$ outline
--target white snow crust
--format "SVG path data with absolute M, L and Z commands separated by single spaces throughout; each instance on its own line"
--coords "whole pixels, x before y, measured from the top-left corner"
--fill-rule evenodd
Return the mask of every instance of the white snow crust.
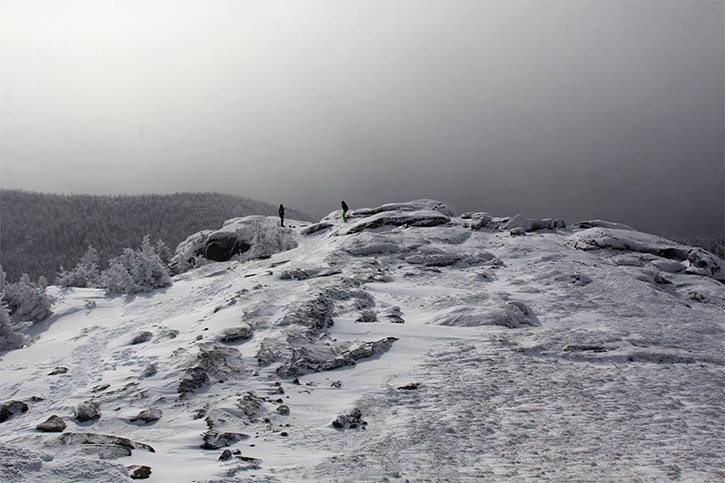
M 292 219 L 279 237 L 273 221 L 231 220 L 220 230 L 275 246 L 265 257 L 206 263 L 173 277 L 173 286 L 134 296 L 107 296 L 101 289 L 48 288 L 57 299 L 52 317 L 27 329 L 32 345 L 0 355 L 0 401 L 23 400 L 30 408 L 0 424 L 0 482 L 130 481 L 128 466 L 146 465 L 152 468 L 151 482 L 536 481 L 725 482 L 725 287 L 710 270 L 723 262 L 711 255 L 663 239 L 602 221 L 580 228 L 542 220 L 536 230 L 512 237 L 511 226 L 527 228 L 531 220 L 476 214 L 459 218 L 446 203 L 422 200 L 352 211 L 346 224 L 336 211 L 324 219 L 324 230 Z M 66 420 L 65 432 L 127 437 L 127 446 L 109 448 L 104 438 L 39 432 L 35 426 L 54 414 Z M 99 404 L 101 418 L 81 423 L 73 418 L 75 408 L 86 401 Z M 192 235 L 176 254 L 191 255 L 214 231 Z M 209 441 L 232 441 L 228 447 L 201 449 L 204 433 Z M 336 428 L 331 424 L 340 414 L 361 425 Z M 145 424 L 136 417 L 148 408 L 160 419 Z M 224 449 L 240 451 L 220 461 Z

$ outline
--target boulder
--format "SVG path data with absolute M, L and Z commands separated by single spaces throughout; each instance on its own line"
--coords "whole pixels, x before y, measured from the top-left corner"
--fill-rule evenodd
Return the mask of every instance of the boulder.
M 56 367 L 49 373 L 47 374 L 50 376 L 55 375 L 66 374 L 69 370 L 69 368 L 62 366 L 58 366 L 60 367 Z
M 98 419 L 101 417 L 100 405 L 96 402 L 87 401 L 79 404 L 74 410 L 75 419 L 80 422 L 85 422 Z
M 436 322 L 440 325 L 466 327 L 471 327 L 489 325 L 495 325 L 510 328 L 518 328 L 530 326 L 541 326 L 540 322 L 530 307 L 526 304 L 522 302 L 511 301 L 500 307 L 496 307 L 491 309 L 479 309 L 468 306 L 459 306 L 448 309 L 442 317 Z
M 62 432 L 66 428 L 66 424 L 64 420 L 56 415 L 51 415 L 47 420 L 42 423 L 38 424 L 36 427 L 37 430 L 45 432 Z
M 236 348 L 218 345 L 218 344 L 207 342 L 199 344 L 199 352 L 197 356 L 198 365 L 205 373 L 220 378 L 225 379 L 239 375 L 243 369 L 242 354 Z
M 152 472 L 151 468 L 149 466 L 141 465 L 133 465 L 128 467 L 127 468 L 131 479 L 145 479 L 149 478 Z
M 375 322 L 378 320 L 377 317 L 377 312 L 373 310 L 367 309 L 360 311 L 360 315 L 356 320 L 356 322 L 361 322 L 365 323 L 370 322 Z
M 219 432 L 212 430 L 210 430 L 203 434 L 203 443 L 199 446 L 204 449 L 214 450 L 229 446 L 238 442 L 249 438 L 249 436 L 245 434 L 233 432 Z
M 195 392 L 209 382 L 209 378 L 206 372 L 200 367 L 192 367 L 186 371 L 186 377 L 181 382 L 178 388 L 178 392 L 183 395 Z
M 151 363 L 147 365 L 144 368 L 139 376 L 142 378 L 152 377 L 157 374 L 158 370 L 158 368 L 157 363 Z
M 307 327 L 316 330 L 323 329 L 334 324 L 332 319 L 334 310 L 334 306 L 330 297 L 325 294 L 319 294 L 316 298 L 303 303 L 301 306 L 295 309 L 280 320 L 279 325 L 284 326 L 295 324 Z
M 11 400 L 0 404 L 0 423 L 4 422 L 16 415 L 26 412 L 30 409 L 27 404 L 21 401 Z
M 136 442 L 126 438 L 116 436 L 83 432 L 67 432 L 60 435 L 59 442 L 65 445 L 113 445 L 127 448 L 131 450 L 138 449 L 143 449 L 155 454 L 155 449 L 148 444 Z
M 155 408 L 150 408 L 140 412 L 138 415 L 130 419 L 131 422 L 141 421 L 147 424 L 153 422 L 158 421 L 162 417 L 163 413 L 161 409 Z
M 144 331 L 139 333 L 134 336 L 131 342 L 132 345 L 135 345 L 147 342 L 153 337 L 152 333 L 148 331 Z
M 362 427 L 368 424 L 362 419 L 362 414 L 361 410 L 357 408 L 347 414 L 341 414 L 337 416 L 335 420 L 333 420 L 332 425 L 334 428 L 341 429 L 346 429 L 348 428 L 353 429 Z
M 250 339 L 253 335 L 253 332 L 250 326 L 246 325 L 240 325 L 242 326 L 233 327 L 225 329 L 220 334 L 218 339 L 220 342 L 229 343 L 241 341 Z

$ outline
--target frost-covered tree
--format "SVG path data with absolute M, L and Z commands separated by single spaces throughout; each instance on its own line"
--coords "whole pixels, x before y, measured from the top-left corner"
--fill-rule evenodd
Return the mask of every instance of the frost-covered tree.
M 27 273 L 23 273 L 18 282 L 14 283 L 5 284 L 5 299 L 9 305 L 10 313 L 22 320 L 33 320 L 38 321 L 43 320 L 51 314 L 51 309 L 54 299 L 46 293 L 47 282 L 44 277 L 40 277 L 38 283 L 33 283 Z
M 109 264 L 109 268 L 104 271 L 101 275 L 101 286 L 107 289 L 109 292 L 131 294 L 137 292 L 133 277 L 130 272 L 130 267 L 132 267 L 135 255 L 132 249 L 126 248 L 121 255 L 110 260 Z
M 150 241 L 150 236 L 146 235 L 143 239 L 140 249 L 136 253 L 134 269 L 134 282 L 141 291 L 149 291 L 155 288 L 164 287 L 171 285 L 168 269 L 161 259 L 155 248 Z
M 157 252 L 155 247 L 151 244 L 149 234 L 143 238 L 141 246 L 137 252 L 127 247 L 119 256 L 112 259 L 109 264 L 109 268 L 101 274 L 101 283 L 109 292 L 130 294 L 138 292 L 147 292 L 154 289 L 171 285 L 171 281 L 167 267 L 162 261 Z
M 170 249 L 166 243 L 159 238 L 154 247 L 154 249 L 164 265 L 168 266 L 170 262 L 173 255 L 172 251 Z
M 60 267 L 60 271 L 56 279 L 56 284 L 62 287 L 97 287 L 100 282 L 99 258 L 97 250 L 89 244 L 87 251 L 80 260 L 73 270 L 69 271 L 64 270 L 63 266 Z
M 4 293 L 0 291 L 0 352 L 14 350 L 22 347 L 26 342 L 26 338 L 12 323 L 10 317 L 8 308 L 4 297 Z M 1 277 L 4 278 L 4 272 Z

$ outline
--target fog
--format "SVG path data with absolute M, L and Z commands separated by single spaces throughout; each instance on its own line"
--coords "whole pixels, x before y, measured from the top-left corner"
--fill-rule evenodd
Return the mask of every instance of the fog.
M 144 1 L 4 1 L 0 2 L 0 185 L 4 188 L 83 193 L 165 193 L 181 191 L 213 191 L 238 194 L 295 207 L 315 215 L 327 214 L 344 198 L 352 208 L 420 198 L 447 200 L 460 211 L 488 211 L 494 214 L 563 217 L 567 222 L 599 218 L 627 223 L 645 231 L 668 234 L 723 234 L 725 220 L 725 8 L 723 2 L 590 2 L 338 1 L 332 2 Z

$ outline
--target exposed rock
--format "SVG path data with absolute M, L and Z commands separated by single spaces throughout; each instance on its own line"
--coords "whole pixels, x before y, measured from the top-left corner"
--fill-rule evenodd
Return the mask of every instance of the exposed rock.
M 295 232 L 278 226 L 278 218 L 254 215 L 245 217 L 227 220 L 221 229 L 213 231 L 206 230 L 192 235 L 177 246 L 171 265 L 177 273 L 183 272 L 199 264 L 199 259 L 204 259 L 216 261 L 226 261 L 237 255 L 245 259 L 260 258 L 269 258 L 270 255 L 291 249 L 296 246 Z
M 132 449 L 122 446 L 107 444 L 94 444 L 88 443 L 79 446 L 77 452 L 104 460 L 114 460 L 120 458 L 132 456 Z
M 224 461 L 226 461 L 232 458 L 232 453 L 229 449 L 225 449 L 222 453 L 219 458 L 219 460 Z
M 227 343 L 236 342 L 249 339 L 253 336 L 253 332 L 250 326 L 246 325 L 241 326 L 228 328 L 223 330 L 220 335 L 218 340 Z
M 582 352 L 586 351 L 591 352 L 606 352 L 609 350 L 604 347 L 596 345 L 574 344 L 570 344 L 565 346 L 562 350 L 564 352 Z
M 96 402 L 87 401 L 77 405 L 74 411 L 75 419 L 80 422 L 85 422 L 98 419 L 101 417 L 100 405 Z
M 251 422 L 256 422 L 260 417 L 266 413 L 264 406 L 265 400 L 251 392 L 247 392 L 243 397 L 237 400 L 236 404 L 238 408 L 242 410 L 247 419 Z
M 143 331 L 135 335 L 132 340 L 131 343 L 133 345 L 144 343 L 150 340 L 153 336 L 152 332 L 147 331 Z
M 200 367 L 192 367 L 186 371 L 186 377 L 181 382 L 177 391 L 183 395 L 195 392 L 210 381 L 206 372 Z
M 290 410 L 288 406 L 286 405 L 281 405 L 276 408 L 276 410 L 277 412 L 283 415 L 288 415 L 290 412 Z
M 83 432 L 67 432 L 60 435 L 59 442 L 66 445 L 114 445 L 124 447 L 130 449 L 144 449 L 155 454 L 155 449 L 148 444 L 131 441 L 130 439 L 116 436 Z
M 361 311 L 359 316 L 356 320 L 356 322 L 365 322 L 363 323 L 371 322 L 375 322 L 378 320 L 376 311 L 367 309 Z
M 138 415 L 129 420 L 133 422 L 138 421 L 142 421 L 147 424 L 158 420 L 162 417 L 163 413 L 161 409 L 155 408 L 150 408 L 140 412 Z
M 488 213 L 477 213 L 469 216 L 472 220 L 470 227 L 472 230 L 477 231 L 485 228 L 489 228 L 492 218 Z
M 541 326 L 540 322 L 532 310 L 526 303 L 511 301 L 500 307 L 489 309 L 474 309 L 469 306 L 457 306 L 450 309 L 438 321 L 439 325 L 470 327 L 488 325 L 496 325 L 511 328 L 519 328 L 529 326 Z
M 208 374 L 221 378 L 236 377 L 243 370 L 242 355 L 236 348 L 217 345 L 209 342 L 199 344 L 199 352 L 197 356 L 199 367 Z
M 454 265 L 462 259 L 461 255 L 450 253 L 439 253 L 425 254 L 421 253 L 405 257 L 405 262 L 412 264 L 418 264 L 430 267 L 444 267 Z
M 512 228 L 510 231 L 510 235 L 513 236 L 524 236 L 526 232 L 525 228 L 517 227 L 516 228 Z
M 363 426 L 367 424 L 366 422 L 362 420 L 362 413 L 360 409 L 354 409 L 351 413 L 338 415 L 336 419 L 332 422 L 332 426 L 338 429 L 344 429 L 348 428 L 353 429 Z
M 141 465 L 133 465 L 128 467 L 127 468 L 131 479 L 145 479 L 149 478 L 152 472 L 151 468 L 149 466 Z
M 450 222 L 450 218 L 438 212 L 425 210 L 427 211 L 402 212 L 398 211 L 394 212 L 384 212 L 373 215 L 360 221 L 354 223 L 347 229 L 346 233 L 351 234 L 386 226 L 400 226 L 429 227 L 436 226 Z
M 203 434 L 203 441 L 204 441 L 200 447 L 204 449 L 214 450 L 229 446 L 239 441 L 244 440 L 249 438 L 249 436 L 245 434 L 233 432 L 221 432 L 221 433 L 211 430 Z
M 4 422 L 16 415 L 22 413 L 27 412 L 29 408 L 27 404 L 21 401 L 12 400 L 0 404 L 0 423 Z
M 92 394 L 93 393 L 97 393 L 102 392 L 109 388 L 111 384 L 105 383 L 102 384 L 98 385 L 91 389 Z
M 416 382 L 417 383 L 412 383 L 402 386 L 398 387 L 398 390 L 417 390 L 421 384 Z
M 293 312 L 283 317 L 278 325 L 284 326 L 293 324 L 297 324 L 311 328 L 316 330 L 325 328 L 334 324 L 332 319 L 334 308 L 332 301 L 328 295 L 320 294 L 314 299 L 306 302 L 300 307 Z
M 157 363 L 150 363 L 143 369 L 140 375 L 141 379 L 142 378 L 152 377 L 157 374 L 158 370 Z
M 385 316 L 390 322 L 395 323 L 403 323 L 405 322 L 402 316 L 402 312 L 399 306 L 394 306 L 385 311 Z
M 587 221 L 582 221 L 572 224 L 570 228 L 586 229 L 595 228 L 603 228 L 634 231 L 634 229 L 627 225 L 601 220 L 585 220 Z
M 283 377 L 294 377 L 313 372 L 328 371 L 351 365 L 355 365 L 357 360 L 380 354 L 388 350 L 394 341 L 399 340 L 393 336 L 371 342 L 363 342 L 349 348 L 341 350 L 334 346 L 326 346 L 299 347 L 294 349 L 291 358 L 285 362 L 277 370 L 277 374 Z
M 53 371 L 48 374 L 49 376 L 54 375 L 66 374 L 69 370 L 69 367 L 60 366 L 59 367 L 55 367 Z
M 47 420 L 42 423 L 38 424 L 36 427 L 37 430 L 45 432 L 62 432 L 66 428 L 66 424 L 64 420 L 56 415 L 51 415 Z
M 319 223 L 313 224 L 301 230 L 301 235 L 310 235 L 330 228 L 335 225 L 331 223 L 325 222 L 321 222 Z

